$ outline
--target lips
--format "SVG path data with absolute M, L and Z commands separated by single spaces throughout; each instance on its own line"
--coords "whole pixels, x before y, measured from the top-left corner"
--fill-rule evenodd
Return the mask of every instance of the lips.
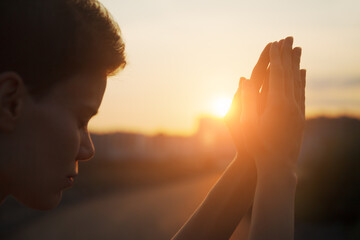
M 72 174 L 68 175 L 68 178 L 75 178 L 79 175 L 76 173 L 74 174 Z
M 78 174 L 72 174 L 68 176 L 67 177 L 65 183 L 65 184 L 64 188 L 68 188 L 73 186 L 75 178 L 76 176 L 77 178 Z
M 67 177 L 70 183 L 73 184 L 75 179 L 78 175 L 79 174 L 72 174 Z

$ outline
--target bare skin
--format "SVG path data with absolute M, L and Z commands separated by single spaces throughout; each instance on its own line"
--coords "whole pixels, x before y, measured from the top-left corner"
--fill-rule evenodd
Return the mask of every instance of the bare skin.
M 39 101 L 35 101 L 29 93 L 22 79 L 18 74 L 11 72 L 0 73 L 0 189 L 0 204 L 7 196 L 11 195 L 20 202 L 31 208 L 44 210 L 48 210 L 57 206 L 61 199 L 63 191 L 71 186 L 74 178 L 78 175 L 78 162 L 89 160 L 94 154 L 94 148 L 87 127 L 87 122 L 95 114 L 101 103 L 106 85 L 106 74 L 79 74 L 54 86 L 46 97 Z
M 229 239 L 239 222 L 245 215 L 253 203 L 253 217 L 250 231 L 252 239 L 293 239 L 293 211 L 294 196 L 296 183 L 295 166 L 301 143 L 302 132 L 304 123 L 304 102 L 305 70 L 299 70 L 301 48 L 292 49 L 292 38 L 288 38 L 275 44 L 269 43 L 263 51 L 251 75 L 251 80 L 241 79 L 230 110 L 225 119 L 232 135 L 237 149 L 237 156 L 193 215 L 172 239 Z M 272 206 L 266 206 L 268 202 Z
M 228 239 L 253 204 L 251 231 L 250 239 L 293 239 L 294 199 L 296 184 L 295 166 L 300 147 L 304 121 L 304 103 L 305 71 L 299 69 L 300 55 L 299 48 L 292 49 L 292 38 L 288 38 L 277 43 L 267 44 L 254 69 L 250 81 L 242 78 L 231 109 L 226 119 L 237 149 L 237 156 L 227 169 L 200 206 L 174 237 L 173 239 Z M 14 195 L 25 204 L 33 208 L 50 209 L 58 204 L 63 183 L 71 176 L 77 175 L 77 161 L 90 159 L 93 154 L 93 147 L 86 126 L 82 124 L 84 118 L 88 120 L 90 116 L 83 117 L 77 116 L 79 111 L 73 107 L 83 108 L 84 103 L 92 102 L 92 108 L 97 109 L 101 102 L 105 87 L 105 81 L 92 80 L 91 87 L 82 89 L 85 81 L 89 85 L 89 76 L 79 76 L 73 81 L 59 85 L 50 97 L 39 103 L 31 102 L 24 91 L 20 77 L 14 74 L 0 76 L 1 90 L 0 127 L 4 134 L 3 143 L 15 147 L 14 143 L 20 144 L 17 135 L 26 131 L 13 131 L 21 127 L 31 130 L 38 128 L 45 129 L 46 126 L 57 131 L 52 134 L 57 143 L 48 142 L 48 130 L 35 141 L 30 134 L 26 134 L 32 141 L 23 137 L 25 147 L 30 142 L 34 144 L 43 139 L 51 146 L 60 148 L 56 153 L 67 153 L 67 157 L 53 157 L 41 159 L 34 157 L 38 164 L 33 165 L 33 172 L 39 171 L 37 185 L 28 180 L 30 187 L 20 184 L 9 184 L 12 174 L 20 171 L 14 167 L 24 165 L 13 161 L 8 163 L 2 162 L 3 177 L 0 182 L 0 201 L 10 194 Z M 53 174 L 51 178 L 46 175 L 52 171 L 40 171 L 46 163 L 47 168 L 59 172 L 59 166 L 64 167 L 59 178 Z M 69 126 L 66 132 L 52 126 L 58 121 Z M 63 95 L 71 96 L 68 103 L 63 101 Z M 48 180 L 53 178 L 55 182 L 56 188 L 52 186 Z M 36 191 L 40 191 L 39 198 L 33 198 Z M 57 191 L 45 191 L 48 186 Z M 73 95 L 69 95 L 69 89 L 75 90 Z M 68 144 L 68 139 L 73 139 L 72 144 Z M 29 171 L 23 174 L 25 180 Z M 60 136 L 65 133 L 72 137 Z M 25 159 L 22 155 L 15 159 Z M 44 151 L 48 148 L 42 148 L 37 151 Z M 32 155 L 36 156 L 41 152 L 36 152 Z M 69 160 L 64 165 L 63 159 Z M 63 152 L 65 146 L 70 148 Z M 4 148 L 8 152 L 10 147 Z M 63 138 L 65 143 L 60 142 Z M 95 92 L 97 97 L 93 98 Z M 34 146 L 29 147 L 36 150 Z
M 300 62 L 301 48 L 292 49 L 293 37 L 288 37 L 283 42 L 281 47 L 277 41 L 272 44 L 270 50 L 270 73 L 265 108 L 258 112 L 260 95 L 258 87 L 254 81 L 244 81 L 243 88 L 243 112 L 241 118 L 241 128 L 248 152 L 255 159 L 257 171 L 257 183 L 253 207 L 250 239 L 294 239 L 294 205 L 296 185 L 296 165 L 301 145 L 305 118 L 305 71 L 300 69 Z
M 255 192 L 256 182 L 256 167 L 253 159 L 246 150 L 242 136 L 238 134 L 240 129 L 241 103 L 241 92 L 239 89 L 235 95 L 230 109 L 225 118 L 226 123 L 229 128 L 235 143 L 237 150 L 237 155 L 211 190 L 203 202 L 191 217 L 172 239 L 229 239 L 239 223 L 249 210 L 252 204 Z M 264 49 L 259 58 L 258 62 L 254 68 L 252 75 L 258 75 L 262 76 L 266 74 L 267 69 L 266 67 L 269 63 L 269 59 L 270 43 Z
M 305 118 L 305 84 L 306 70 L 300 70 L 301 47 L 292 49 L 293 38 L 289 37 L 279 42 L 271 43 L 270 54 L 270 66 L 266 62 L 260 63 L 263 68 L 267 68 L 267 73 L 261 72 L 253 73 L 250 81 L 242 77 L 238 91 L 241 92 L 241 105 L 242 111 L 237 118 L 241 123 L 236 127 L 240 129 L 236 138 L 245 142 L 245 148 L 256 163 L 257 175 L 257 182 L 252 213 L 252 220 L 250 232 L 250 239 L 294 239 L 294 202 L 296 186 L 296 164 L 301 145 Z

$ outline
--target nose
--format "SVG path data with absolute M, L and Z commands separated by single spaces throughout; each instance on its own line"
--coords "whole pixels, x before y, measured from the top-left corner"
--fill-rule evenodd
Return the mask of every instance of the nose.
M 94 156 L 95 152 L 94 146 L 90 136 L 90 133 L 87 131 L 82 131 L 81 134 L 81 141 L 79 151 L 76 160 L 86 161 L 91 159 Z

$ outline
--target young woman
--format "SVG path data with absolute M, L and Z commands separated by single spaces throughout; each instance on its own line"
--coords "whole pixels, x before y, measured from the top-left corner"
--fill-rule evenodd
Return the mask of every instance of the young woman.
M 78 162 L 90 159 L 95 153 L 86 124 L 100 106 L 106 86 L 107 76 L 125 66 L 124 45 L 117 25 L 102 6 L 95 0 L 5 0 L 0 2 L 0 184 L 0 203 L 10 194 L 30 208 L 46 210 L 56 207 L 60 201 L 62 191 L 71 186 L 78 173 Z M 299 69 L 301 48 L 292 48 L 293 39 L 289 37 L 282 41 L 267 44 L 249 80 L 242 78 L 231 109 L 226 119 L 237 148 L 237 156 L 194 214 L 173 238 L 176 239 L 228 239 L 243 216 L 252 207 L 251 239 L 293 239 L 294 199 L 296 184 L 295 166 L 301 144 L 304 121 L 304 103 L 305 71 Z

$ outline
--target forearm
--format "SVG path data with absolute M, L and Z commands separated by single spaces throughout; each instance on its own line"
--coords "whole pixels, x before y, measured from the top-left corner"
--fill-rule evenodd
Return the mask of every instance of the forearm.
M 195 239 L 199 240 L 204 239 L 229 239 L 241 219 L 247 212 L 252 204 L 255 192 L 256 180 L 256 169 L 254 161 L 245 154 L 239 154 L 228 167 L 218 181 L 211 190 L 203 202 L 191 217 L 173 238 L 174 240 L 185 239 Z
M 280 171 L 274 170 L 263 173 L 258 172 L 258 177 L 254 201 L 252 213 L 252 217 L 250 233 L 250 240 L 262 240 L 266 239 L 289 240 L 294 239 L 294 208 L 296 185 L 297 180 L 294 170 L 281 169 Z

